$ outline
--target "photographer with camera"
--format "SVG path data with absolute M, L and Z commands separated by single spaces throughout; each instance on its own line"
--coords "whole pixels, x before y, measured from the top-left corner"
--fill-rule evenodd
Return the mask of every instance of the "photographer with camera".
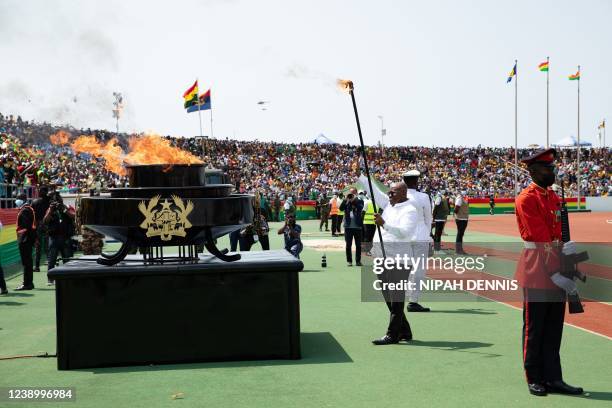
M 285 217 L 285 225 L 278 230 L 278 235 L 284 234 L 285 249 L 293 255 L 299 259 L 299 255 L 303 249 L 303 245 L 300 237 L 302 229 L 300 225 L 296 223 L 295 215 L 291 214 Z
M 348 266 L 352 266 L 352 242 L 355 241 L 355 254 L 356 266 L 362 266 L 361 261 L 361 246 L 364 211 L 364 202 L 357 196 L 357 191 L 354 187 L 349 189 L 349 192 L 347 196 L 341 203 L 339 209 L 345 212 L 344 222 L 346 249 L 346 258 Z
M 63 200 L 58 191 L 51 196 L 49 207 L 43 219 L 43 223 L 47 229 L 49 241 L 48 248 L 48 271 L 52 270 L 56 264 L 58 255 L 61 253 L 64 264 L 72 255 L 70 240 L 74 232 L 75 215 L 64 205 Z M 50 285 L 54 283 L 50 279 L 47 283 Z

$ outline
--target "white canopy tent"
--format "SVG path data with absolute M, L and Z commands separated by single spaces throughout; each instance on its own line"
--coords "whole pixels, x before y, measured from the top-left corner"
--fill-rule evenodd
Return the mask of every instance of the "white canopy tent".
M 330 144 L 336 144 L 338 143 L 334 141 L 328 138 L 328 137 L 321 133 L 312 141 L 312 143 L 321 144 L 319 145 Z
M 573 136 L 569 136 L 560 140 L 556 143 L 553 143 L 552 146 L 557 147 L 574 147 L 574 148 L 578 147 L 578 143 L 575 137 Z M 580 143 L 580 147 L 591 147 L 592 143 L 585 141 L 581 141 Z

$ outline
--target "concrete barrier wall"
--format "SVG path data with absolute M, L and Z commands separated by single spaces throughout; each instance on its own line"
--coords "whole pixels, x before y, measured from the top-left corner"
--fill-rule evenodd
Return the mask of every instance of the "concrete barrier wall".
M 612 197 L 586 197 L 587 208 L 594 212 L 612 212 Z

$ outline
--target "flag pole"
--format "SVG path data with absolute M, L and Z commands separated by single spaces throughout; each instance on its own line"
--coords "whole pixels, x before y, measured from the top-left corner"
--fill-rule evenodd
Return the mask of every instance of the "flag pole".
M 550 69 L 549 62 L 549 57 L 547 57 L 547 72 L 546 76 L 547 78 L 546 85 L 547 83 L 546 92 L 546 147 L 548 150 L 549 146 L 549 73 Z
M 200 137 L 204 136 L 203 135 L 202 128 L 201 109 L 200 109 L 201 107 L 199 91 L 199 85 L 198 83 L 197 101 L 198 105 L 198 109 L 199 123 Z M 195 81 L 198 82 L 198 80 Z
M 212 87 L 210 90 L 210 134 L 211 140 L 213 137 L 213 117 L 212 98 Z
M 514 159 L 515 169 L 514 176 L 514 180 L 515 198 L 518 194 L 518 167 L 519 169 L 518 160 L 518 130 L 517 126 L 518 104 L 518 96 L 517 98 L 518 90 L 518 73 L 517 60 L 515 60 L 515 120 L 515 155 Z
M 580 168 L 580 147 L 581 149 L 580 142 L 580 65 L 578 65 L 577 103 L 577 168 L 576 172 L 577 180 L 577 207 L 579 211 L 581 208 L 581 191 Z

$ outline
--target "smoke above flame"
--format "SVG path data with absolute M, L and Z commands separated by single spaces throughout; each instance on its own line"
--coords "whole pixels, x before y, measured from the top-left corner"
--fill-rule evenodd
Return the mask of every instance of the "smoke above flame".
M 68 132 L 61 130 L 54 134 L 49 137 L 51 143 L 55 145 L 65 145 L 69 143 L 71 135 Z
M 105 159 L 106 165 L 106 169 L 122 176 L 126 174 L 124 165 L 138 165 L 161 164 L 171 165 L 178 164 L 201 164 L 202 160 L 190 153 L 171 145 L 169 141 L 157 135 L 149 134 L 142 136 L 134 136 L 129 139 L 129 153 L 124 152 L 116 139 L 112 139 L 105 143 L 101 143 L 93 136 L 81 136 L 72 143 L 71 147 L 75 153 L 88 153 L 96 157 L 101 157 Z

